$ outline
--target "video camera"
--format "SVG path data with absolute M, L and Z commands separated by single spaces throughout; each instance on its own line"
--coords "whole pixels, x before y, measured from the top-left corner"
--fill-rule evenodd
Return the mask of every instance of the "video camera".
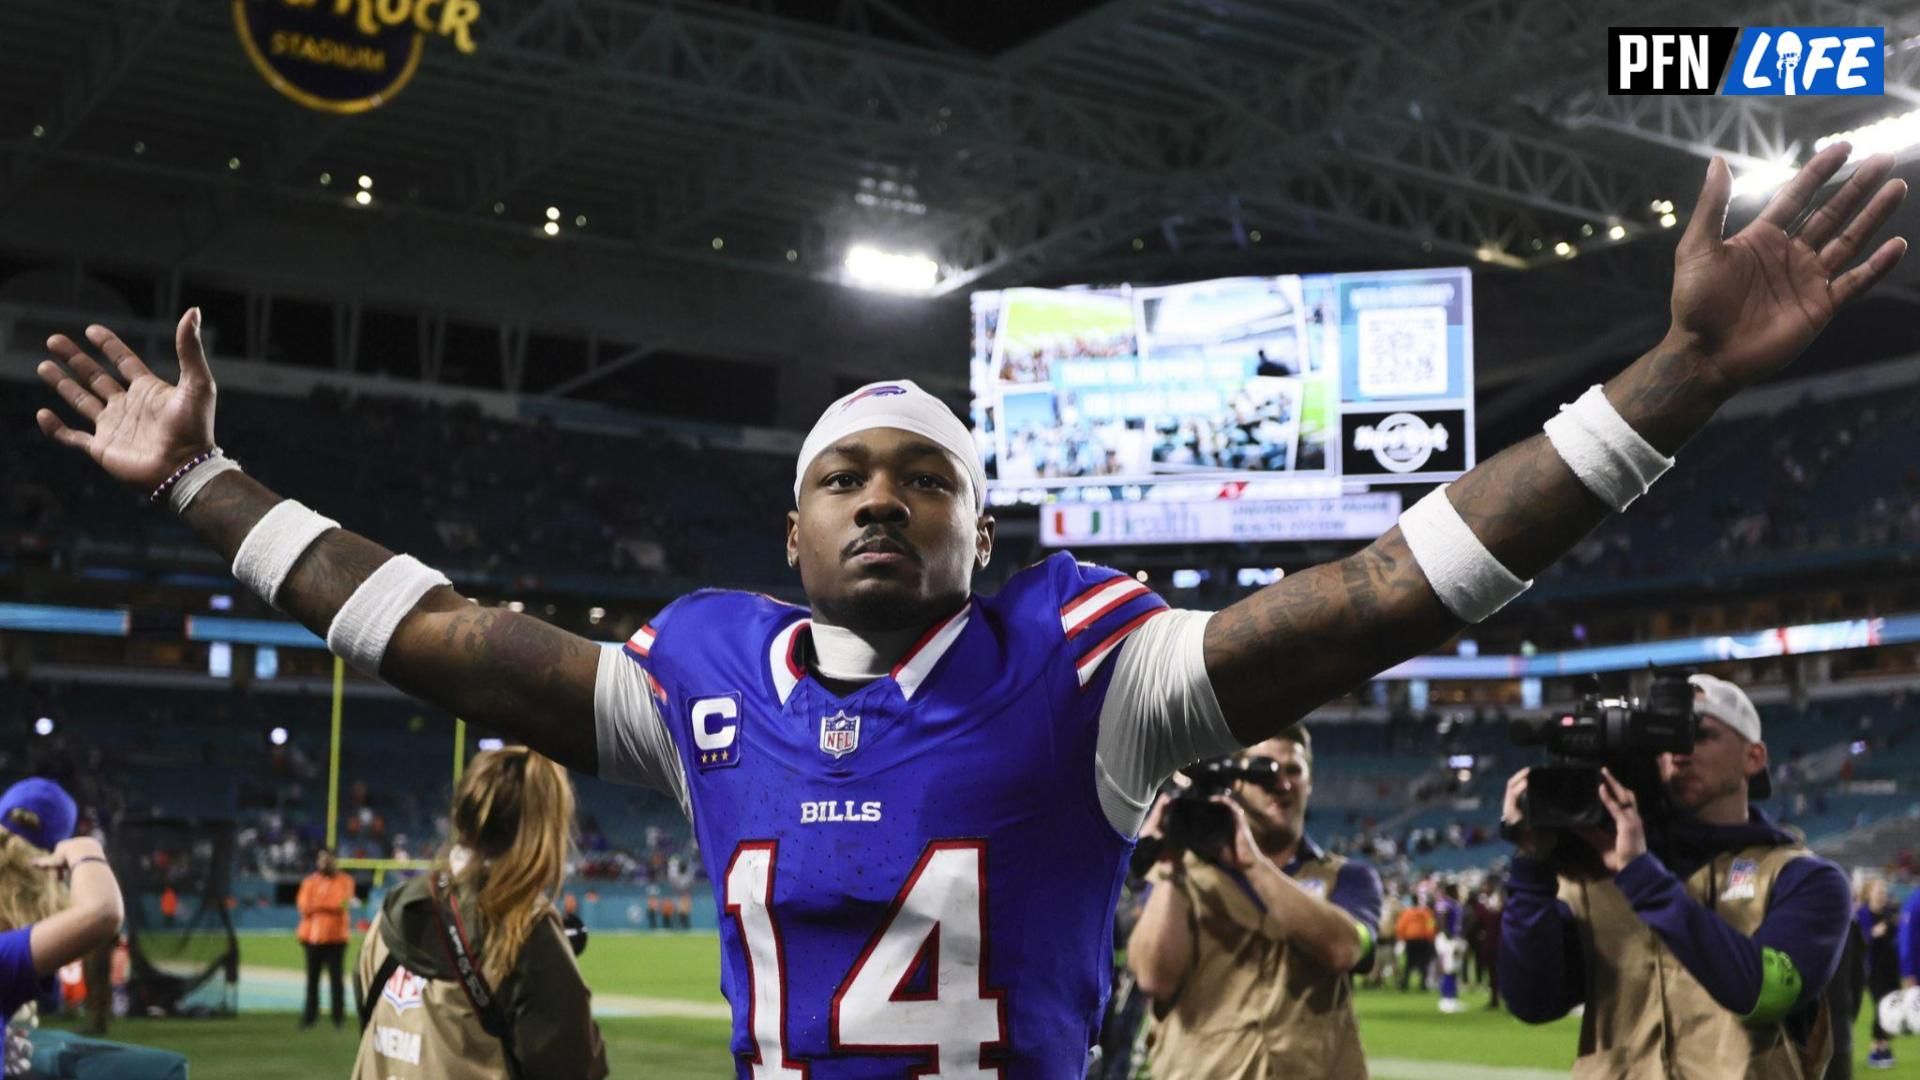
M 1537 720 L 1516 719 L 1509 725 L 1509 741 L 1518 746 L 1539 746 L 1548 750 L 1548 764 L 1530 769 L 1518 828 L 1539 834 L 1610 828 L 1613 820 L 1598 796 L 1602 766 L 1630 791 L 1644 824 L 1650 849 L 1662 848 L 1672 811 L 1658 765 L 1660 754 L 1691 752 L 1699 723 L 1694 712 L 1694 689 L 1683 674 L 1656 676 L 1646 700 L 1589 693 L 1570 712 Z M 1555 855 L 1565 850 L 1577 859 L 1587 844 L 1553 844 Z
M 1236 824 L 1232 809 L 1215 801 L 1216 796 L 1231 793 L 1235 782 L 1250 782 L 1271 791 L 1277 786 L 1281 771 L 1280 761 L 1262 756 L 1233 755 L 1205 760 L 1182 771 L 1191 782 L 1177 791 L 1162 815 L 1161 837 L 1142 837 L 1131 860 L 1135 876 L 1143 876 L 1153 863 L 1169 852 L 1190 851 L 1210 861 L 1223 849 L 1234 844 Z

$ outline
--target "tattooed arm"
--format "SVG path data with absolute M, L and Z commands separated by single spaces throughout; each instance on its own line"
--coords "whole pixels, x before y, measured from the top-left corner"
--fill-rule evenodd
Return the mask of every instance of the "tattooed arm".
M 380 676 L 399 689 L 472 722 L 512 736 L 564 765 L 593 775 L 598 769 L 593 699 L 599 646 L 528 615 L 475 605 L 447 585 L 430 590 L 400 623 L 383 656 Z M 340 528 L 325 532 L 298 560 L 278 596 L 287 612 L 324 639 L 335 615 L 359 585 L 395 553 L 368 539 Z M 213 479 L 189 507 L 183 519 L 230 564 L 248 532 L 282 498 L 242 472 L 229 472 Z
M 1663 454 L 1673 455 L 1733 393 L 1784 368 L 1824 327 L 1836 310 L 1889 272 L 1905 252 L 1904 239 L 1890 239 L 1852 270 L 1844 270 L 1898 205 L 1907 190 L 1903 181 L 1888 181 L 1892 158 L 1873 156 L 1793 233 L 1788 231 L 1820 187 L 1836 173 L 1851 149 L 1843 142 L 1820 152 L 1772 199 L 1756 220 L 1732 238 L 1721 237 L 1731 180 L 1724 162 L 1715 159 L 1676 258 L 1672 329 L 1660 345 L 1605 385 L 1606 396 L 1631 427 Z M 1397 527 L 1349 558 L 1298 573 L 1212 616 L 1204 640 L 1206 670 L 1232 733 L 1246 746 L 1278 733 L 1319 705 L 1402 661 L 1442 644 L 1465 625 L 1441 605 Z M 1517 577 L 1530 579 L 1570 549 L 1611 512 L 1572 474 L 1544 435 L 1536 435 L 1480 464 L 1453 484 L 1446 495 L 1479 540 Z
M 485 726 L 513 735 L 536 750 L 572 768 L 597 773 L 594 702 L 599 647 L 529 616 L 478 607 L 445 586 L 430 590 L 399 624 L 384 653 L 380 676 L 404 691 Z M 48 437 L 87 454 L 110 476 L 146 493 L 214 443 L 215 384 L 202 347 L 198 308 L 183 315 L 175 336 L 181 374 L 176 386 L 158 377 L 106 326 L 89 326 L 86 337 L 113 365 L 111 371 L 65 335 L 53 335 L 46 344 L 55 357 L 39 364 L 38 374 L 65 404 L 88 422 L 91 432 L 70 427 L 50 409 L 39 409 L 35 419 Z M 336 614 L 361 584 L 394 553 L 367 539 L 338 528 L 327 531 L 305 551 L 279 589 L 278 603 L 305 626 L 324 638 Z M 247 534 L 282 498 L 241 472 L 216 475 L 189 505 L 183 519 L 230 564 Z
M 1443 644 L 1465 625 L 1441 604 L 1396 526 L 1356 555 L 1291 576 L 1212 616 L 1205 636 L 1206 669 L 1233 734 L 1246 746 L 1276 734 L 1318 706 L 1402 661 Z M 1610 510 L 1578 480 L 1543 434 L 1534 436 L 1475 467 L 1452 485 L 1446 495 L 1478 538 L 1518 578 L 1531 578 L 1561 556 L 1608 516 Z M 1697 357 L 1668 341 L 1606 385 L 1606 394 L 1630 425 L 1668 456 L 1703 426 L 1725 396 L 1718 387 L 1699 378 Z

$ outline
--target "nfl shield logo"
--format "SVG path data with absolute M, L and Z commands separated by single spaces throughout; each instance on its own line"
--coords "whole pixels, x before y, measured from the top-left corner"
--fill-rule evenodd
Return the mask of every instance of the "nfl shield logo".
M 837 759 L 859 748 L 860 716 L 848 716 L 842 709 L 837 715 L 821 718 L 819 749 Z
M 1720 900 L 1754 899 L 1756 895 L 1757 873 L 1757 865 L 1754 860 L 1742 858 L 1732 861 L 1725 887 L 1720 896 Z

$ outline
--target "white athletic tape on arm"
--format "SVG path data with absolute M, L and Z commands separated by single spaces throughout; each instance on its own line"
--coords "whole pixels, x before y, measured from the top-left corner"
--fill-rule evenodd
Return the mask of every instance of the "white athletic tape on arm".
M 337 522 L 320 515 L 297 501 L 289 499 L 278 503 L 259 520 L 243 541 L 235 557 L 232 569 L 234 576 L 259 596 L 277 607 L 277 593 L 299 558 L 323 532 L 339 526 Z
M 194 468 L 178 481 L 168 494 L 169 505 L 176 514 L 184 512 L 201 490 L 217 476 L 228 471 L 237 471 L 241 468 L 238 463 L 226 457 L 216 448 L 216 456 Z
M 1623 511 L 1673 465 L 1675 460 L 1660 453 L 1627 423 L 1605 396 L 1602 386 L 1594 385 L 1573 404 L 1561 406 L 1562 411 L 1547 421 L 1543 429 L 1556 451 L 1588 489 L 1616 511 Z
M 378 568 L 357 589 L 337 613 L 328 630 L 327 643 L 330 650 L 362 672 L 377 677 L 386 646 L 401 621 L 429 590 L 452 582 L 445 576 L 409 555 L 397 555 Z
M 1467 623 L 1478 623 L 1496 612 L 1533 585 L 1516 577 L 1485 547 L 1446 497 L 1443 484 L 1402 514 L 1398 524 L 1415 558 L 1439 598 L 1450 611 Z

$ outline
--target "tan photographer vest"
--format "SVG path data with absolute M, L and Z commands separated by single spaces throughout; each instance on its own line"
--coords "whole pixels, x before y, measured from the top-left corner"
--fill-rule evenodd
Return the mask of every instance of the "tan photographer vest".
M 1753 1027 L 1714 1000 L 1672 954 L 1657 933 L 1636 915 L 1622 892 L 1611 880 L 1586 882 L 1562 878 L 1558 895 L 1574 910 L 1584 949 L 1587 982 L 1579 1050 L 1572 1077 L 1614 1080 L 1819 1080 L 1831 1051 L 1829 1018 L 1823 997 L 1807 1046 L 1796 1043 L 1780 1022 Z M 1741 933 L 1750 936 L 1760 928 L 1778 874 L 1789 862 L 1812 853 L 1796 845 L 1758 846 L 1721 854 L 1687 878 L 1687 893 Z
M 1184 861 L 1186 890 L 1195 955 L 1193 965 L 1171 1007 L 1151 1024 L 1148 1047 L 1151 1072 L 1156 1080 L 1272 1080 L 1311 1077 L 1329 1080 L 1364 1080 L 1368 1075 L 1352 1006 L 1352 990 L 1348 973 L 1332 971 L 1284 943 L 1282 930 L 1267 917 L 1246 889 L 1225 872 L 1189 854 Z M 1331 895 L 1343 857 L 1328 854 L 1301 862 L 1292 879 L 1323 899 Z

